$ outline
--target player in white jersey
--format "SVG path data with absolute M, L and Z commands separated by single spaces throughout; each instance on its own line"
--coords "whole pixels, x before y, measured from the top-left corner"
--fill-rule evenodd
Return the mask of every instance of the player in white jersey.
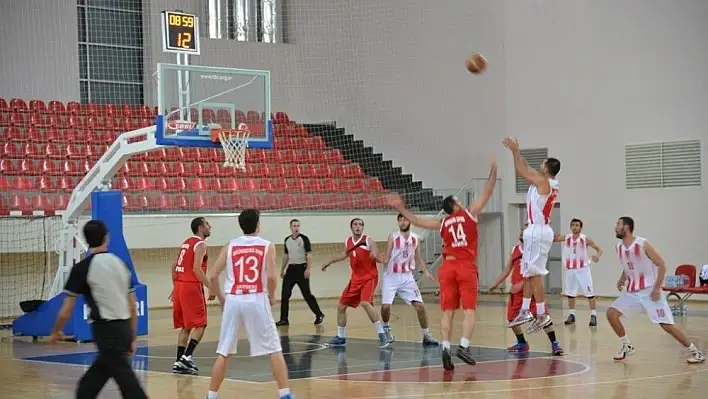
M 439 342 L 431 336 L 428 326 L 428 320 L 422 297 L 419 290 L 413 274 L 416 264 L 421 268 L 426 278 L 433 280 L 431 275 L 422 259 L 419 246 L 420 241 L 418 236 L 410 231 L 411 224 L 409 220 L 399 213 L 397 219 L 399 231 L 389 234 L 387 250 L 381 261 L 385 266 L 381 293 L 382 297 L 381 315 L 387 340 L 391 343 L 395 342 L 389 322 L 391 313 L 391 308 L 396 294 L 408 304 L 415 308 L 422 331 L 423 338 L 422 342 L 423 346 L 438 346 Z
M 554 240 L 554 233 L 551 227 L 551 214 L 557 200 L 559 183 L 555 178 L 561 167 L 560 161 L 555 158 L 548 158 L 543 161 L 539 170 L 532 169 L 521 154 L 517 139 L 507 138 L 502 142 L 512 153 L 516 170 L 530 185 L 526 199 L 527 220 L 528 226 L 523 233 L 523 254 L 521 268 L 522 277 L 524 278 L 522 307 L 517 317 L 509 323 L 509 328 L 536 320 L 527 331 L 532 334 L 552 324 L 552 319 L 546 312 L 544 278 L 548 273 L 547 266 L 549 252 Z M 536 302 L 536 317 L 529 311 L 532 297 Z
M 563 243 L 562 258 L 562 263 L 565 270 L 564 289 L 564 293 L 568 299 L 569 313 L 568 317 L 565 321 L 565 325 L 571 325 L 575 323 L 575 313 L 576 297 L 579 291 L 588 299 L 591 312 L 589 326 L 593 327 L 597 326 L 596 307 L 596 303 L 592 277 L 589 265 L 593 262 L 597 263 L 602 255 L 602 251 L 591 238 L 581 233 L 583 226 L 582 220 L 575 218 L 570 221 L 570 227 L 571 233 L 564 235 L 557 235 L 553 241 Z M 588 252 L 588 248 L 594 249 L 596 253 L 590 257 Z
M 623 271 L 617 283 L 618 291 L 626 290 L 611 305 L 607 311 L 607 319 L 622 343 L 622 347 L 618 354 L 614 356 L 614 360 L 622 360 L 634 354 L 635 349 L 628 338 L 620 318 L 644 310 L 653 324 L 658 324 L 676 340 L 686 348 L 688 356 L 687 363 L 703 363 L 705 359 L 704 355 L 689 340 L 685 333 L 675 325 L 671 309 L 662 290 L 662 286 L 666 273 L 666 267 L 663 260 L 654 247 L 643 238 L 634 236 L 634 220 L 630 217 L 625 216 L 618 219 L 615 229 L 616 237 L 621 240 L 616 247 L 617 253 L 623 267 Z
M 224 379 L 230 357 L 236 353 L 240 326 L 244 326 L 250 346 L 250 356 L 269 355 L 272 373 L 279 390 L 280 399 L 294 399 L 288 387 L 288 371 L 282 352 L 280 338 L 271 313 L 271 306 L 275 304 L 275 296 L 278 273 L 275 264 L 275 249 L 272 243 L 260 237 L 260 213 L 254 209 L 246 209 L 239 214 L 238 221 L 244 235 L 232 240 L 224 247 L 209 274 L 211 287 L 218 287 L 220 274 L 226 268 L 227 274 L 223 288 L 216 293 L 223 312 L 216 359 L 213 369 L 207 399 L 216 399 L 220 387 Z

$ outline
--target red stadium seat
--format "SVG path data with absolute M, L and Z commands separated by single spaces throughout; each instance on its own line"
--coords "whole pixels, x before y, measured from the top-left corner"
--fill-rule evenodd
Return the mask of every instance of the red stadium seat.
M 68 103 L 67 104 L 67 113 L 75 115 L 78 115 L 82 113 L 82 109 L 81 106 L 82 105 L 77 102 L 72 101 Z
M 29 113 L 27 121 L 29 126 L 42 128 L 40 127 L 47 127 L 48 125 L 46 124 L 43 116 L 35 113 Z
M 323 180 L 318 178 L 314 178 L 316 179 L 308 179 L 306 185 L 307 186 L 309 191 L 316 193 L 321 193 L 326 191 L 326 187 L 323 183 Z
M 99 115 L 101 112 L 100 106 L 97 104 L 93 103 L 89 103 L 85 105 L 83 109 L 83 113 L 86 115 Z
M 217 192 L 222 190 L 222 184 L 220 179 L 216 178 L 211 178 L 206 180 L 206 184 L 207 190 L 212 191 L 217 191 Z
M 28 141 L 35 143 L 39 143 L 47 141 L 45 135 L 46 130 L 43 131 L 33 127 L 25 129 L 25 133 L 22 139 Z M 13 140 L 16 141 L 18 140 Z
M 13 190 L 23 191 L 32 190 L 35 188 L 33 179 L 29 177 L 23 176 L 18 176 L 13 179 L 11 184 Z
M 44 211 L 45 216 L 53 214 L 56 211 L 53 198 L 53 195 L 39 194 L 32 197 L 31 202 L 31 206 L 33 210 Z
M 194 177 L 202 176 L 202 167 L 201 163 L 197 162 L 191 162 L 185 164 L 185 176 Z
M 73 178 L 66 176 L 61 176 L 56 179 L 58 180 L 57 181 L 56 188 L 61 191 L 66 192 L 72 192 L 73 188 L 75 187 L 75 183 L 74 178 Z
M 280 177 L 286 176 L 285 166 L 281 164 L 275 164 L 271 165 L 265 164 L 259 164 L 262 165 L 262 174 L 256 174 L 256 176 Z
M 24 214 L 32 214 L 32 208 L 31 204 L 29 200 L 25 195 L 19 194 L 13 194 L 11 198 L 10 206 L 10 210 L 16 211 L 20 211 Z
M 28 143 L 24 145 L 23 144 L 21 152 L 23 157 L 32 158 L 43 158 L 47 156 L 43 152 L 43 146 L 32 143 Z
M 17 169 L 14 164 L 13 160 L 7 159 L 0 159 L 0 175 L 2 176 L 13 175 L 17 173 Z
M 22 132 L 16 127 L 9 127 L 5 129 L 3 134 L 1 137 L 4 142 L 24 142 L 28 140 L 27 136 L 22 134 Z
M 18 113 L 11 113 L 9 117 L 9 121 L 11 126 L 22 127 L 24 127 L 27 122 L 26 122 L 25 118 L 22 114 Z
M 153 111 L 152 110 L 149 106 L 143 105 L 144 106 L 139 106 L 136 113 L 139 118 L 144 119 L 149 119 L 154 120 L 155 115 L 153 115 Z
M 116 106 L 113 104 L 104 104 L 100 106 L 100 113 L 104 115 L 114 117 L 117 113 Z
M 124 105 L 120 105 L 119 110 L 120 115 L 125 118 L 134 116 L 133 115 L 133 109 L 130 105 L 126 104 L 122 104 Z
M 303 193 L 309 191 L 310 191 L 308 187 L 306 187 L 305 183 L 305 179 L 300 178 L 296 178 L 292 180 L 291 180 L 289 184 L 289 189 L 292 191 Z
M 277 178 L 273 178 L 269 179 L 269 184 L 271 188 L 269 191 L 276 192 L 285 192 L 289 191 L 289 189 L 288 180 L 284 178 L 280 177 L 275 177 Z
M 216 165 L 212 162 L 208 162 L 201 165 L 201 172 L 200 176 L 207 177 L 212 177 L 216 175 Z
M 148 168 L 147 175 L 152 176 L 168 176 L 170 173 L 170 169 L 167 163 L 161 162 L 152 162 L 147 164 Z
M 156 177 L 153 181 L 152 185 L 155 190 L 158 191 L 169 191 L 169 183 L 166 177 Z
M 125 191 L 130 191 L 132 188 L 130 184 L 130 181 L 125 177 L 118 177 L 113 184 L 112 187 L 118 190 Z
M 222 125 L 222 127 L 226 126 L 230 127 L 232 119 L 230 114 L 228 110 L 221 109 L 217 111 L 217 123 L 221 125 Z
M 300 176 L 300 170 L 299 165 L 295 164 L 285 164 L 287 165 L 283 165 L 284 171 L 284 176 L 287 177 L 292 178 Z
M 202 118 L 201 123 L 204 124 L 210 124 L 217 123 L 217 119 L 216 115 L 212 109 L 203 109 L 202 112 Z
M 5 143 L 2 147 L 2 157 L 3 159 L 8 158 L 21 158 L 23 155 L 23 153 L 15 143 Z
M 46 159 L 42 161 L 41 162 L 41 166 L 42 174 L 45 175 L 59 175 L 63 174 L 57 162 L 53 160 Z
M 0 113 L 0 126 L 7 126 L 9 125 L 9 121 L 5 115 L 6 114 Z
M 143 177 L 138 177 L 136 180 L 136 190 L 141 192 L 150 191 L 154 189 L 152 180 L 146 177 L 142 176 Z
M 54 182 L 51 177 L 47 176 L 41 176 L 39 179 L 38 183 L 38 187 L 40 191 L 46 192 L 50 192 L 55 190 L 55 187 Z
M 305 178 L 312 178 L 317 176 L 317 172 L 316 168 L 314 164 L 307 164 L 305 165 L 300 165 L 300 177 Z
M 172 175 L 177 176 L 183 176 L 186 174 L 185 170 L 185 166 L 183 162 L 177 161 L 172 164 Z
M 220 191 L 227 193 L 237 193 L 241 191 L 241 187 L 240 183 L 237 179 L 233 178 L 225 178 L 224 180 L 223 178 L 221 185 L 221 189 Z
M 255 111 L 248 111 L 246 115 L 246 123 L 250 125 L 260 123 L 261 121 L 261 117 L 259 113 Z
M 259 149 L 248 149 L 246 153 L 246 159 L 248 163 L 263 163 L 267 162 L 267 156 L 265 150 Z
M 17 98 L 15 98 L 10 101 L 9 106 L 11 111 L 16 112 L 24 113 L 29 112 L 29 108 L 24 100 Z
M 190 202 L 188 196 L 184 194 L 179 194 L 175 196 L 175 209 L 188 210 L 190 207 Z
M 249 179 L 245 182 L 245 186 L 246 190 L 260 191 L 264 191 L 268 192 L 273 190 L 273 188 L 270 179 L 264 178 L 266 179 Z
M 5 99 L 1 98 L 0 99 L 0 113 L 4 113 L 9 111 L 9 105 Z
M 277 123 L 281 124 L 286 124 L 290 122 L 288 115 L 284 112 L 276 112 L 274 122 Z
M 0 192 L 7 192 L 11 191 L 12 187 L 12 185 L 7 177 L 3 175 L 0 175 Z
M 48 109 L 49 113 L 54 114 L 62 114 L 66 113 L 65 107 L 64 106 L 62 102 L 55 100 L 53 100 L 48 103 Z
M 207 187 L 207 185 L 206 180 L 200 177 L 194 177 L 196 178 L 189 179 L 188 182 L 188 188 L 193 191 L 195 192 L 199 192 L 206 191 Z
M 59 210 L 65 210 L 68 206 L 69 201 L 71 197 L 67 194 L 60 194 L 56 196 L 54 203 L 56 209 Z
M 174 203 L 171 196 L 164 194 L 156 194 L 158 195 L 151 196 L 149 200 L 149 205 L 148 209 L 155 210 L 167 210 L 174 209 Z
M 45 113 L 47 112 L 47 108 L 44 102 L 40 100 L 31 100 L 29 103 L 29 111 L 35 113 Z
M 29 176 L 33 176 L 39 173 L 35 160 L 31 159 L 23 159 L 19 161 L 18 170 L 18 174 Z
M 62 116 L 58 115 L 54 115 L 50 114 L 46 119 L 45 122 L 46 126 L 50 127 L 51 128 L 64 128 L 64 121 Z
M 187 185 L 185 179 L 181 178 L 177 178 L 173 180 L 171 190 L 176 191 L 182 192 L 187 191 Z
M 236 110 L 235 113 L 235 121 L 238 122 L 246 122 L 247 120 L 246 115 L 240 110 Z

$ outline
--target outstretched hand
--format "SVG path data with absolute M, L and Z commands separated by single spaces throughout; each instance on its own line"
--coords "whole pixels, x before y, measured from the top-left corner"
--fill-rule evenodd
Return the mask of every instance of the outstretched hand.
M 507 148 L 512 151 L 517 151 L 519 148 L 519 144 L 517 139 L 509 137 L 506 137 L 503 141 L 503 145 Z
M 389 205 L 390 206 L 395 209 L 400 209 L 404 207 L 403 201 L 402 200 L 398 194 L 391 194 L 386 197 L 386 200 Z

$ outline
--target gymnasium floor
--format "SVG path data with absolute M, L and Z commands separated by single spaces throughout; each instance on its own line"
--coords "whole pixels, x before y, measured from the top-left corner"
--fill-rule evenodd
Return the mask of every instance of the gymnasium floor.
M 326 301 L 321 304 L 327 315 L 323 329 L 312 326 L 313 316 L 302 302 L 291 305 L 290 327 L 280 330 L 292 381 L 291 386 L 297 398 L 495 398 L 671 398 L 679 396 L 687 398 L 705 398 L 708 387 L 708 365 L 687 365 L 681 347 L 659 328 L 652 326 L 644 316 L 635 317 L 628 324 L 629 335 L 638 352 L 626 362 L 614 362 L 611 357 L 619 348 L 618 341 L 607 324 L 603 312 L 609 302 L 600 302 L 599 327 L 592 329 L 586 325 L 590 312 L 585 308 L 579 308 L 577 327 L 562 326 L 560 298 L 551 302 L 552 313 L 558 323 L 558 337 L 567 354 L 563 357 L 550 357 L 548 340 L 543 333 L 530 337 L 532 351 L 523 357 L 506 353 L 504 349 L 515 340 L 513 334 L 505 328 L 503 296 L 490 296 L 480 303 L 478 328 L 472 341 L 478 362 L 477 366 L 458 365 L 454 372 L 443 373 L 438 348 L 425 349 L 419 344 L 420 332 L 414 310 L 402 304 L 394 306 L 392 324 L 397 341 L 392 350 L 379 351 L 375 331 L 362 310 L 350 310 L 347 332 L 350 342 L 346 350 L 335 350 L 324 345 L 335 331 L 335 301 Z M 64 343 L 53 347 L 45 342 L 34 343 L 25 339 L 12 339 L 5 336 L 0 345 L 0 397 L 32 399 L 39 398 L 73 398 L 73 390 L 77 380 L 94 356 L 92 344 Z M 212 308 L 209 315 L 213 323 L 195 354 L 195 360 L 200 369 L 200 376 L 175 376 L 171 372 L 176 334 L 171 328 L 171 313 L 167 310 L 151 311 L 150 336 L 140 341 L 133 363 L 151 398 L 201 399 L 205 397 L 218 334 L 219 309 Z M 266 358 L 235 357 L 220 394 L 221 398 L 277 397 Z M 705 349 L 708 336 L 708 304 L 690 303 L 688 316 L 676 318 L 698 346 Z M 430 297 L 428 310 L 434 333 L 438 336 L 439 308 Z M 120 398 L 117 388 L 111 382 L 101 394 L 100 398 Z M 240 345 L 241 353 L 247 353 L 247 343 Z

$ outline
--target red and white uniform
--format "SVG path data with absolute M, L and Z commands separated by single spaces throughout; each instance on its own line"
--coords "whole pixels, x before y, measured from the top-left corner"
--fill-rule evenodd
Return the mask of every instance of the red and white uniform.
M 391 238 L 393 243 L 390 259 L 384 271 L 382 288 L 381 292 L 382 296 L 382 304 L 392 304 L 397 293 L 408 305 L 414 302 L 423 302 L 422 298 L 413 274 L 415 267 L 415 254 L 420 241 L 418 236 L 412 232 L 407 235 L 398 231 L 391 234 Z
M 646 242 L 644 238 L 636 237 L 634 242 L 626 247 L 623 242 L 617 244 L 616 249 L 627 279 L 624 293 L 613 302 L 611 306 L 626 316 L 644 310 L 654 324 L 674 324 L 673 316 L 664 292 L 660 290 L 660 297 L 658 301 L 653 301 L 650 296 L 657 276 L 657 268 L 646 254 L 644 246 Z
M 590 270 L 590 258 L 588 250 L 588 239 L 586 235 L 580 234 L 576 238 L 572 234 L 568 234 L 564 237 L 562 255 L 562 260 L 565 271 L 565 277 L 564 292 L 566 296 L 573 297 L 577 296 L 578 292 L 582 292 L 585 297 L 593 297 L 594 293 L 592 277 Z
M 202 283 L 197 277 L 194 271 L 195 249 L 201 245 L 206 245 L 200 237 L 193 236 L 186 239 L 180 247 L 180 251 L 173 270 L 174 287 L 173 290 L 173 324 L 174 328 L 185 328 L 189 329 L 199 327 L 203 327 L 207 325 L 207 317 L 206 300 Z M 201 266 L 201 269 L 206 273 L 208 264 L 208 257 L 205 253 Z
M 548 275 L 547 264 L 550 249 L 553 243 L 554 235 L 553 230 L 550 225 L 552 212 L 558 197 L 559 182 L 554 179 L 549 179 L 551 190 L 549 194 L 545 195 L 539 194 L 536 186 L 532 184 L 529 188 L 526 199 L 526 205 L 528 220 L 528 226 L 523 233 L 523 245 L 522 274 L 524 278 L 539 275 Z
M 523 277 L 521 274 L 521 260 L 523 252 L 522 245 L 521 243 L 517 243 L 512 250 L 511 254 L 512 262 L 511 285 L 513 286 L 523 281 Z M 510 322 L 516 318 L 521 310 L 523 301 L 523 292 L 520 291 L 515 293 L 511 293 L 507 306 L 507 320 Z M 536 317 L 536 303 L 534 298 L 532 297 L 529 311 Z M 546 312 L 548 312 L 548 308 L 546 304 Z
M 478 220 L 466 209 L 460 209 L 444 218 L 441 224 L 441 235 L 443 242 L 443 261 L 438 274 L 440 285 L 440 301 L 442 310 L 455 310 L 462 306 L 464 310 L 476 308 L 478 293 L 478 270 L 477 266 L 478 236 Z
M 340 297 L 339 304 L 354 308 L 358 307 L 361 302 L 367 302 L 373 304 L 375 291 L 378 284 L 378 272 L 376 259 L 372 258 L 372 243 L 366 235 L 361 235 L 358 240 L 351 236 L 345 241 L 346 249 L 349 258 L 351 271 L 350 281 L 345 288 Z
M 219 341 L 216 352 L 224 357 L 236 353 L 239 331 L 241 324 L 245 327 L 250 347 L 250 356 L 259 356 L 282 351 L 279 335 L 271 311 L 268 294 L 268 273 L 266 261 L 270 242 L 257 236 L 241 236 L 229 242 L 227 251 L 226 264 L 227 273 L 223 288 L 225 295 L 225 299 Z

